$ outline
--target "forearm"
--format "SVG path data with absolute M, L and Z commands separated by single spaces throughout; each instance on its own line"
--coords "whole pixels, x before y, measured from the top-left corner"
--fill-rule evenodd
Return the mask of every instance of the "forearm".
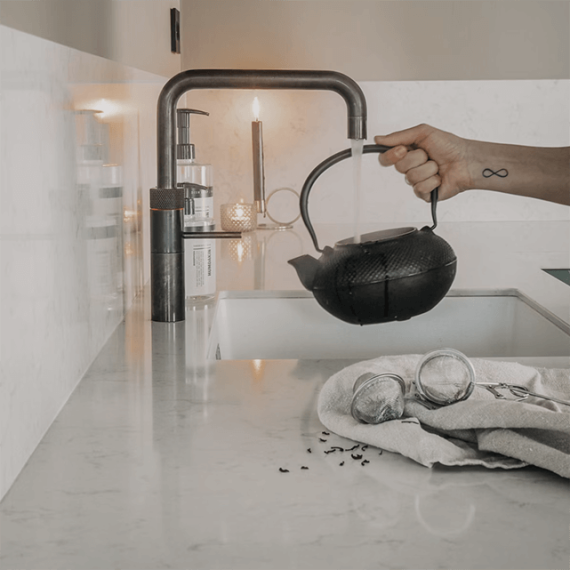
M 479 189 L 496 191 L 546 200 L 570 206 L 570 148 L 541 148 L 483 142 L 471 140 L 467 141 L 469 162 L 468 166 L 469 178 L 466 189 Z

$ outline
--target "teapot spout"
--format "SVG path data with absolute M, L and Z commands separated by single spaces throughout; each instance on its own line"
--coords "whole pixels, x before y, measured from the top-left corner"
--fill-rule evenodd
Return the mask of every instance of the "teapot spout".
M 303 255 L 287 261 L 288 263 L 294 267 L 302 284 L 307 290 L 312 291 L 316 274 L 319 267 L 319 261 L 310 255 Z

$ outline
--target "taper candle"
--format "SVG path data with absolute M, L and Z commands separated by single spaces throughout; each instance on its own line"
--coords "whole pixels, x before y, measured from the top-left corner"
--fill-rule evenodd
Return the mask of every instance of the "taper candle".
M 263 145 L 262 123 L 259 119 L 259 102 L 257 97 L 255 97 L 252 107 L 255 119 L 252 123 L 252 137 L 253 169 L 254 199 L 256 207 L 258 213 L 262 213 L 265 217 L 265 191 L 264 168 Z

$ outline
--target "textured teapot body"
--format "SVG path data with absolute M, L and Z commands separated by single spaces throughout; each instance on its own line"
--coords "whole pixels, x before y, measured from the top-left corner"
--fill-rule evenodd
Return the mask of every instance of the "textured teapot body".
M 449 290 L 456 273 L 456 256 L 447 242 L 427 227 L 420 230 L 413 228 L 401 228 L 401 235 L 392 239 L 371 239 L 384 232 L 379 232 L 362 236 L 361 244 L 339 242 L 334 248 L 325 247 L 319 261 L 304 255 L 289 262 L 296 268 L 303 286 L 311 291 L 319 304 L 332 315 L 346 322 L 361 325 L 405 320 L 428 311 L 438 304 Z

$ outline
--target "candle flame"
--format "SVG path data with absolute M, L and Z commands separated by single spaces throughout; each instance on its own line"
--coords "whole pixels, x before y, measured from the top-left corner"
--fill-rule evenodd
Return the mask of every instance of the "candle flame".
M 259 121 L 260 106 L 259 102 L 258 97 L 255 97 L 252 106 L 254 117 L 256 121 Z

